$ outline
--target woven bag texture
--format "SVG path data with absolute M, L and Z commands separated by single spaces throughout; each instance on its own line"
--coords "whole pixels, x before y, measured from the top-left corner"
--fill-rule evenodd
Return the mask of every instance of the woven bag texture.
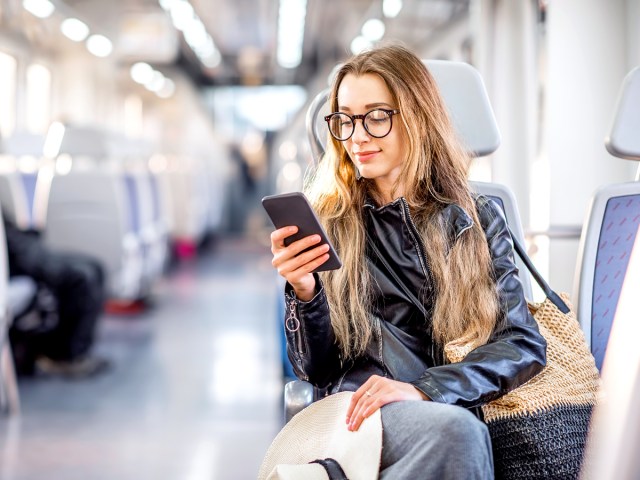
M 578 478 L 592 409 L 597 404 L 600 379 L 594 360 L 580 328 L 567 295 L 563 293 L 561 297 L 572 310 L 564 315 L 548 298 L 540 304 L 530 304 L 529 308 L 547 342 L 547 366 L 536 376 L 502 397 L 482 407 L 485 420 L 489 428 L 493 444 L 496 478 L 512 479 L 569 479 Z M 445 353 L 451 362 L 461 361 L 474 347 L 463 340 L 445 345 Z

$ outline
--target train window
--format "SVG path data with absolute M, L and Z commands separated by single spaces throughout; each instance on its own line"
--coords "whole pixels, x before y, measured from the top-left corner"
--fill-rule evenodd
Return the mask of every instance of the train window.
M 51 88 L 51 74 L 48 68 L 40 64 L 32 64 L 27 68 L 26 79 L 26 127 L 30 133 L 45 134 L 49 125 L 51 120 L 50 116 Z
M 2 107 L 0 110 L 0 136 L 7 137 L 11 135 L 15 127 L 16 103 L 16 79 L 17 63 L 15 58 L 5 53 L 0 52 L 0 104 Z

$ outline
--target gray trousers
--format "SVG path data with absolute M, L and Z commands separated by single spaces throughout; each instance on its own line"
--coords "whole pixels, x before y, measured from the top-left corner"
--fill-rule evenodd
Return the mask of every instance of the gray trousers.
M 418 480 L 422 479 L 457 480 L 494 479 L 494 473 L 491 443 L 487 426 L 464 408 L 430 401 L 403 401 L 385 405 L 381 410 L 383 430 L 383 446 L 379 478 L 384 480 L 407 479 Z

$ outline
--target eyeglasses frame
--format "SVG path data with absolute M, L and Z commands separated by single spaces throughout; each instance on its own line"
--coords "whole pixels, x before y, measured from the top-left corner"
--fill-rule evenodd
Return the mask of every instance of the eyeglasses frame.
M 344 112 L 333 112 L 324 117 L 324 119 L 327 123 L 328 128 L 331 135 L 335 140 L 343 142 L 349 140 L 355 132 L 356 120 L 360 119 L 367 134 L 374 138 L 383 138 L 389 135 L 393 126 L 393 116 L 401 113 L 399 109 L 374 108 L 363 114 L 350 115 Z M 367 115 L 376 110 L 384 111 L 389 116 L 390 124 L 389 130 L 385 135 L 377 136 L 371 133 L 364 123 L 364 119 Z M 330 127 L 330 118 L 337 114 L 345 115 L 350 118 L 353 124 L 353 129 L 350 135 L 344 139 L 337 138 L 333 133 Z

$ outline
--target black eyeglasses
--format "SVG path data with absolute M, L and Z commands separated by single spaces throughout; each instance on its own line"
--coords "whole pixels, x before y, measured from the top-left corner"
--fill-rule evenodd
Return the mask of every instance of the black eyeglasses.
M 373 137 L 380 138 L 387 136 L 390 132 L 392 128 L 392 119 L 393 115 L 399 114 L 401 110 L 396 110 L 382 109 L 378 108 L 361 115 L 351 115 L 341 112 L 332 113 L 324 117 L 327 122 L 330 133 L 337 141 L 345 141 L 352 137 L 355 130 L 355 120 L 361 119 L 366 132 Z

